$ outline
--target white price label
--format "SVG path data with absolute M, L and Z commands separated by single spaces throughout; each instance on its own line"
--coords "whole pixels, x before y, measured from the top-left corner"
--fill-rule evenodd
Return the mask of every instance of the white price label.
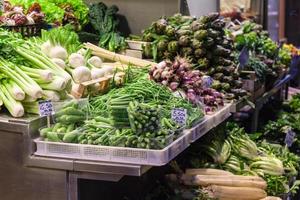
M 174 108 L 172 111 L 171 116 L 172 114 L 171 118 L 172 116 L 172 120 L 181 126 L 185 126 L 186 125 L 187 117 L 188 119 L 187 111 L 186 109 L 180 108 Z
M 285 140 L 286 145 L 289 147 L 291 147 L 294 141 L 294 139 L 296 135 L 296 133 L 294 131 L 290 130 L 289 130 L 286 135 Z
M 45 101 L 39 101 L 39 110 L 40 116 L 49 116 L 54 114 L 54 112 L 53 105 L 51 100 L 47 100 Z

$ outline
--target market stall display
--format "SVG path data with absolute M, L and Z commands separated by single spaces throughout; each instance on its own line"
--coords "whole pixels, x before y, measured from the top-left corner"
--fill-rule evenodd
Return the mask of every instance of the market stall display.
M 247 71 L 254 71 L 257 79 L 262 83 L 266 85 L 266 89 L 269 90 L 274 84 L 278 79 L 282 77 L 281 74 L 284 73 L 289 66 L 291 62 L 291 55 L 287 49 L 281 46 L 272 40 L 269 36 L 268 32 L 263 30 L 261 25 L 256 24 L 252 22 L 246 21 L 239 25 L 231 27 L 231 34 L 235 42 L 235 46 L 238 53 L 237 56 L 240 56 L 238 62 L 240 62 L 242 52 L 245 56 L 249 58 L 241 67 L 242 70 Z
M 115 5 L 108 7 L 104 3 L 100 2 L 101 3 L 90 5 L 89 10 L 89 21 L 92 28 L 89 32 L 80 32 L 79 34 L 81 40 L 87 42 L 91 41 L 94 42 L 94 40 L 98 41 L 100 47 L 107 49 L 110 51 L 116 52 L 124 50 L 127 46 L 125 39 L 122 35 L 118 30 L 119 23 L 119 19 L 117 17 L 117 13 L 120 9 Z
M 258 95 L 246 91 L 244 87 L 247 80 L 253 76 L 268 90 L 273 91 L 274 85 L 284 77 L 291 61 L 291 55 L 297 54 L 291 46 L 282 46 L 272 41 L 259 25 L 249 22 L 230 26 L 216 13 L 196 18 L 184 16 L 179 14 L 169 17 L 162 17 L 143 32 L 142 40 L 146 41 L 144 48 L 145 53 L 153 57 L 156 62 L 124 55 L 119 51 L 127 47 L 125 41 L 117 29 L 118 23 L 116 15 L 118 8 L 114 6 L 108 7 L 104 3 L 92 4 L 88 9 L 81 1 L 71 2 L 50 1 L 47 5 L 43 1 L 33 4 L 29 1 L 20 3 L 26 8 L 32 4 L 31 11 L 41 17 L 45 11 L 46 22 L 60 21 L 63 25 L 70 23 L 76 26 L 87 24 L 87 19 L 96 31 L 96 35 L 100 41 L 98 46 L 91 43 L 81 43 L 80 38 L 91 34 L 82 32 L 79 35 L 67 26 L 42 31 L 40 37 L 25 38 L 20 35 L 0 28 L 0 102 L 1 112 L 9 112 L 12 117 L 17 118 L 23 117 L 25 113 L 40 114 L 39 107 L 40 101 L 48 100 L 60 106 L 54 108 L 55 115 L 47 118 L 47 127 L 41 122 L 38 128 L 39 136 L 33 138 L 37 148 L 34 156 L 54 158 L 66 158 L 75 162 L 83 160 L 96 163 L 117 164 L 162 166 L 168 163 L 198 139 L 206 134 L 206 138 L 188 148 L 182 163 L 180 159 L 177 166 L 171 163 L 171 169 L 164 178 L 170 193 L 169 199 L 175 196 L 180 199 L 216 199 L 225 200 L 234 199 L 239 192 L 239 199 L 255 200 L 283 198 L 296 193 L 300 182 L 295 180 L 298 175 L 300 158 L 298 154 L 299 111 L 300 99 L 298 94 L 283 106 L 283 111 L 275 121 L 270 122 L 261 129 L 261 133 L 249 134 L 243 127 L 230 122 L 225 126 L 219 125 L 229 119 L 231 107 L 242 99 L 251 99 L 255 105 Z M 12 20 L 18 20 L 19 14 L 25 19 L 28 12 L 11 15 Z M 273 96 L 279 89 L 271 93 L 259 96 Z M 243 55 L 248 57 L 244 62 L 240 60 Z M 56 16 L 52 15 L 50 11 L 57 11 Z M 283 88 L 281 84 L 276 84 L 277 88 Z M 14 11 L 16 7 L 7 8 Z
M 177 108 L 182 108 L 187 109 L 188 117 L 186 127 L 190 127 L 196 122 L 200 120 L 203 116 L 201 109 L 178 97 L 173 96 L 171 92 L 166 88 L 162 87 L 155 83 L 150 81 L 145 78 L 136 78 L 127 82 L 124 87 L 117 89 L 113 89 L 104 95 L 92 98 L 90 103 L 90 120 L 83 122 L 80 128 L 81 133 L 74 133 L 76 140 L 72 140 L 72 142 L 83 144 L 89 144 L 111 146 L 117 146 L 132 147 L 152 149 L 163 148 L 168 144 L 168 138 L 177 136 L 174 134 L 180 126 L 173 122 L 171 118 L 172 109 Z M 52 140 L 46 137 L 50 141 L 57 142 L 57 140 Z
M 144 46 L 145 55 L 153 55 L 154 60 L 161 61 L 165 59 L 175 60 L 174 59 L 178 54 L 187 59 L 193 69 L 202 71 L 204 75 L 209 75 L 215 79 L 211 87 L 226 94 L 226 98 L 231 99 L 237 98 L 247 95 L 245 90 L 241 90 L 242 84 L 236 65 L 233 61 L 233 43 L 231 38 L 226 35 L 225 30 L 226 22 L 219 18 L 219 13 L 213 13 L 207 16 L 203 16 L 198 19 L 190 17 L 182 16 L 178 14 L 168 18 L 163 17 L 159 20 L 155 22 L 147 29 L 143 33 L 142 39 L 147 42 L 151 42 L 151 46 Z
M 276 144 L 272 144 L 265 141 L 253 141 L 245 132 L 243 128 L 241 128 L 234 124 L 228 124 L 226 128 L 226 134 L 228 137 L 214 135 L 216 139 L 214 139 L 211 143 L 204 146 L 204 148 L 198 149 L 202 152 L 204 152 L 209 155 L 208 160 L 202 159 L 202 161 L 196 158 L 191 160 L 191 165 L 196 168 L 203 167 L 214 167 L 226 170 L 235 174 L 260 176 L 265 179 L 267 186 L 266 190 L 268 194 L 277 196 L 285 193 L 294 192 L 293 189 L 297 188 L 298 181 L 294 186 L 289 187 L 289 180 L 298 174 L 299 166 L 299 157 L 291 152 L 283 146 Z M 227 142 L 223 143 L 224 138 Z M 225 132 L 220 131 L 222 135 Z

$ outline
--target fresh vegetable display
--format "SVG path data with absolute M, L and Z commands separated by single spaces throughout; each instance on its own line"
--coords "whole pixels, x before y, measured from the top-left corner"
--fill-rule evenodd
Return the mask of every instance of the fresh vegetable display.
M 87 32 L 83 32 L 79 33 L 82 41 L 90 41 L 92 37 L 95 40 L 99 40 L 99 46 L 114 52 L 124 50 L 127 46 L 125 39 L 118 30 L 119 21 L 116 15 L 119 10 L 119 8 L 115 5 L 108 7 L 102 2 L 90 5 L 89 10 L 89 19 L 90 23 L 94 30 Z
M 299 122 L 300 124 L 300 95 L 296 93 L 289 102 L 284 105 L 283 109 L 279 114 L 276 120 L 270 121 L 264 127 L 261 131 L 260 139 L 261 138 L 265 139 L 268 141 L 272 142 L 276 142 L 282 145 L 285 145 L 285 141 L 286 135 L 290 133 L 290 132 L 294 132 L 295 134 L 294 140 L 292 141 L 291 148 L 292 151 L 297 152 L 299 151 L 300 145 L 299 135 L 300 127 Z
M 123 76 L 117 72 L 112 63 L 103 63 L 101 58 L 97 56 L 92 56 L 90 51 L 83 48 L 76 33 L 66 28 L 58 28 L 47 32 L 42 30 L 42 36 L 25 40 L 18 34 L 3 30 L 0 31 L 1 42 L 0 61 L 1 81 L 5 87 L 0 89 L 5 94 L 1 98 L 5 106 L 14 117 L 22 117 L 25 112 L 34 114 L 38 114 L 38 106 L 33 103 L 43 99 L 48 99 L 54 101 L 64 100 L 71 97 L 69 94 L 73 91 L 77 91 L 81 84 L 88 81 L 111 76 L 114 84 L 122 85 L 123 81 Z M 93 85 L 84 89 L 85 95 L 91 90 Z M 15 107 L 15 110 L 11 109 Z
M 21 103 L 30 102 L 35 102 L 39 99 L 43 98 L 50 99 L 65 99 L 65 90 L 70 82 L 71 80 L 71 76 L 53 62 L 45 55 L 41 53 L 39 48 L 31 42 L 23 40 L 20 35 L 11 33 L 7 31 L 1 30 L 1 36 L 0 66 L 0 70 L 2 74 L 2 80 L 3 86 L 1 89 L 5 95 L 1 97 L 5 106 L 14 117 L 22 117 L 24 113 L 24 108 Z M 38 110 L 33 108 L 33 106 L 27 111 L 31 113 L 38 114 Z M 6 90 L 10 87 L 9 92 Z M 26 107 L 25 108 L 25 112 L 27 112 Z
M 206 148 L 198 149 L 208 155 L 207 160 L 199 161 L 197 158 L 190 161 L 192 166 L 197 168 L 202 167 L 211 167 L 225 170 L 237 175 L 261 177 L 266 181 L 265 189 L 268 195 L 277 196 L 290 192 L 295 193 L 298 183 L 297 180 L 291 188 L 289 184 L 290 179 L 298 175 L 300 157 L 290 152 L 286 147 L 276 144 L 272 144 L 265 141 L 258 141 L 256 142 L 250 139 L 243 128 L 241 128 L 235 124 L 227 124 L 225 137 L 222 131 L 217 132 L 214 136 L 216 138 L 209 142 L 205 147 Z M 217 138 L 221 136 L 221 140 Z M 219 141 L 224 141 L 225 138 L 225 143 Z
M 107 63 L 103 63 L 103 61 L 100 57 L 96 56 L 92 56 L 90 50 L 83 48 L 83 45 L 79 41 L 79 36 L 74 32 L 68 29 L 64 28 L 58 28 L 50 31 L 42 31 L 42 35 L 41 40 L 39 44 L 43 53 L 49 57 L 55 63 L 70 74 L 72 77 L 72 87 L 71 91 L 77 91 L 81 84 L 88 81 L 106 77 L 109 76 L 113 76 L 114 83 L 122 84 L 123 79 L 119 74 L 115 74 L 116 70 L 114 66 Z M 89 88 L 84 92 L 88 92 L 88 90 L 92 90 L 94 88 Z M 96 84 L 93 85 L 96 87 Z
M 177 92 L 191 102 L 195 104 L 202 102 L 206 106 L 205 109 L 206 112 L 211 112 L 218 108 L 218 106 L 224 106 L 223 98 L 223 94 L 218 92 L 213 89 L 209 88 L 210 82 L 213 82 L 210 79 L 206 80 L 202 73 L 198 70 L 193 70 L 187 60 L 183 58 L 177 57 L 174 62 L 168 61 L 164 61 L 160 62 L 157 66 L 152 67 L 149 73 L 151 79 L 164 85 L 169 87 L 172 91 Z
M 180 132 L 178 132 L 179 127 L 171 118 L 171 113 L 173 108 L 182 108 L 187 109 L 188 116 L 186 124 L 186 127 L 190 127 L 195 123 L 202 119 L 203 116 L 201 108 L 193 105 L 180 97 L 175 97 L 170 90 L 146 78 L 147 70 L 141 69 L 139 73 L 135 71 L 139 76 L 138 77 L 130 76 L 132 72 L 128 70 L 128 77 L 123 87 L 114 87 L 106 94 L 94 97 L 90 99 L 90 118 L 84 121 L 83 112 L 79 110 L 76 112 L 75 105 L 71 104 L 65 107 L 56 114 L 57 123 L 61 125 L 69 125 L 75 123 L 74 127 L 78 129 L 68 134 L 73 136 L 73 140 L 53 140 L 47 138 L 48 141 L 99 145 L 140 148 L 155 149 L 162 149 L 176 138 Z M 45 139 L 44 133 L 49 129 L 45 129 L 41 133 Z M 59 126 L 56 124 L 52 127 Z
M 39 128 L 40 138 L 33 140 L 37 144 L 36 153 L 39 157 L 39 148 L 64 147 L 62 151 L 72 148 L 84 149 L 80 156 L 84 160 L 104 161 L 99 157 L 91 155 L 105 149 L 101 154 L 117 156 L 125 163 L 137 164 L 150 166 L 149 161 L 152 156 L 160 162 L 151 165 L 167 164 L 158 173 L 161 177 L 153 176 L 156 181 L 155 192 L 143 193 L 143 199 L 148 200 L 166 199 L 209 200 L 264 200 L 271 199 L 278 200 L 295 195 L 299 187 L 300 153 L 300 94 L 294 95 L 289 101 L 279 105 L 281 110 L 264 126 L 265 116 L 259 124 L 259 132 L 247 134 L 249 122 L 239 121 L 240 125 L 230 121 L 233 113 L 242 112 L 249 114 L 260 107 L 258 100 L 253 108 L 243 107 L 250 94 L 241 87 L 252 84 L 253 73 L 256 79 L 270 88 L 287 73 L 292 56 L 298 56 L 298 49 L 290 45 L 281 45 L 271 40 L 267 32 L 260 25 L 247 21 L 238 25 L 230 24 L 216 12 L 197 18 L 178 14 L 168 17 L 162 17 L 145 30 L 141 38 L 143 51 L 145 55 L 154 58 L 154 62 L 122 54 L 127 47 L 124 37 L 119 31 L 118 6 L 108 6 L 101 2 L 87 5 L 82 1 L 62 0 L 13 0 L 5 2 L 3 14 L 0 18 L 0 25 L 7 26 L 52 23 L 63 26 L 41 31 L 40 37 L 24 38 L 21 34 L 8 31 L 0 27 L 0 107 L 6 116 L 5 112 L 16 118 L 27 117 L 26 114 L 39 114 L 40 101 L 49 100 L 53 103 L 55 114 L 47 119 L 48 124 Z M 263 96 L 269 101 L 276 98 L 272 93 L 276 88 L 270 94 Z M 246 61 L 243 66 L 240 55 L 246 53 Z M 148 161 L 131 161 L 139 157 Z M 81 159 L 74 156 L 70 154 L 70 159 Z M 110 162 L 120 162 L 110 158 Z M 245 81 L 244 73 L 248 76 Z
M 262 26 L 252 22 L 248 21 L 244 21 L 241 25 L 238 25 L 231 28 L 230 33 L 234 40 L 235 47 L 238 53 L 237 56 L 245 48 L 249 53 L 250 58 L 246 66 L 243 66 L 243 70 L 247 70 L 254 71 L 259 79 L 263 83 L 274 83 L 280 75 L 284 69 L 288 68 L 291 62 L 291 53 L 285 48 L 274 42 L 269 36 L 268 32 L 263 30 Z
M 46 141 L 55 142 L 77 143 L 78 142 L 79 130 L 75 130 L 83 124 L 83 123 L 87 118 L 87 114 L 85 108 L 81 106 L 79 102 L 75 100 L 72 100 L 72 101 L 63 106 L 62 109 L 55 114 L 56 122 L 52 127 L 49 127 L 41 129 L 40 132 L 41 137 Z
M 16 6 L 12 6 L 9 1 L 4 1 L 4 11 L 0 17 L 0 25 L 5 26 L 18 26 L 27 25 L 40 24 L 44 23 L 45 14 L 43 12 L 41 6 L 37 3 L 32 2 L 32 4 L 26 8 L 26 10 L 22 7 L 18 5 Z
M 296 56 L 300 55 L 300 50 L 292 44 L 283 44 L 283 49 L 285 49 L 289 52 L 294 56 Z
M 106 94 L 92 98 L 90 108 L 92 115 L 106 117 L 111 116 L 113 122 L 117 125 L 121 125 L 130 126 L 129 118 L 126 106 L 133 100 L 143 101 L 143 102 L 153 106 L 157 105 L 161 105 L 161 120 L 164 121 L 164 118 L 170 119 L 172 109 L 177 108 L 182 108 L 187 109 L 188 117 L 186 126 L 189 127 L 203 117 L 203 114 L 200 107 L 194 106 L 190 103 L 180 97 L 175 97 L 169 89 L 149 80 L 142 76 L 142 77 L 133 80 L 124 86 L 120 88 L 111 90 Z M 117 105 L 114 107 L 110 107 L 110 105 Z M 120 116 L 122 120 L 119 122 Z M 114 111 L 115 107 L 118 108 Z
M 152 47 L 151 51 L 154 59 L 160 61 L 167 59 L 174 60 L 177 55 L 184 57 L 189 60 L 193 69 L 202 71 L 204 75 L 208 75 L 214 78 L 214 81 L 211 87 L 222 92 L 227 93 L 226 98 L 231 99 L 242 97 L 248 94 L 245 91 L 241 89 L 242 83 L 238 73 L 237 68 L 234 62 L 233 49 L 233 40 L 225 34 L 225 21 L 219 18 L 219 13 L 213 13 L 196 19 L 191 17 L 182 16 L 179 14 L 166 18 L 162 18 L 154 23 L 147 29 L 143 32 L 143 40 L 151 43 Z M 145 51 L 151 50 L 145 47 Z M 145 52 L 146 55 L 150 53 Z
M 12 5 L 21 5 L 27 10 L 33 5 L 39 5 L 45 15 L 45 21 L 48 23 L 57 23 L 61 25 L 65 25 L 69 24 L 73 26 L 76 30 L 80 30 L 82 27 L 88 23 L 88 16 L 89 10 L 86 4 L 81 0 L 75 0 L 77 1 L 71 0 L 10 0 L 8 1 L 12 3 Z
M 172 174 L 166 175 L 166 177 L 170 182 L 174 182 L 177 184 L 181 184 L 187 187 L 186 192 L 181 194 L 183 199 L 194 199 L 192 197 L 200 199 L 217 199 L 223 200 L 228 199 L 236 199 L 237 192 L 240 192 L 238 199 L 245 200 L 257 200 L 262 199 L 267 197 L 267 193 L 265 191 L 267 184 L 262 178 L 255 176 L 243 176 L 230 174 L 226 174 L 226 171 L 218 170 L 220 171 L 214 171 L 211 173 L 206 174 L 213 169 L 187 169 L 184 174 L 180 175 Z M 193 187 L 201 187 L 197 189 L 199 194 L 191 192 Z M 190 191 L 190 197 L 188 198 L 187 192 Z M 204 195 L 207 197 L 205 198 L 199 195 Z

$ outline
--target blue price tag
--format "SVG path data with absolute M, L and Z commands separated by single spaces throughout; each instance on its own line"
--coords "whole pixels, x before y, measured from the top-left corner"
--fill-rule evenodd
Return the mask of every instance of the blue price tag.
M 291 78 L 294 79 L 297 75 L 298 74 L 299 74 L 300 56 L 294 56 L 291 61 L 290 70 Z
M 52 104 L 51 100 L 47 100 L 45 101 L 39 101 L 39 108 L 40 116 L 49 116 L 54 114 L 53 104 Z
M 249 60 L 249 49 L 248 51 L 247 47 L 244 47 L 241 52 L 238 59 L 239 61 L 239 68 L 242 69 L 243 69 L 248 62 Z
M 296 133 L 290 129 L 289 131 L 288 129 L 288 131 L 285 138 L 285 142 L 288 147 L 291 147 L 294 142 L 294 139 L 296 135 Z
M 186 124 L 187 119 L 188 115 L 187 114 L 187 110 L 182 108 L 174 108 L 171 113 L 172 117 L 171 115 L 172 120 L 181 126 L 185 126 Z
M 210 88 L 212 86 L 213 82 L 213 78 L 209 76 L 206 76 L 206 75 L 202 77 L 202 84 L 203 88 Z

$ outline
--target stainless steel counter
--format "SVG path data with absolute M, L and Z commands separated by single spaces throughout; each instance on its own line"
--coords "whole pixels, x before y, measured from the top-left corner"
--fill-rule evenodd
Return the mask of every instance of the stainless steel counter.
M 43 121 L 36 118 L 30 118 L 30 125 L 27 120 L 19 120 L 15 121 L 2 115 L 0 118 L 0 157 L 1 161 L 0 168 L 0 195 L 2 200 L 14 200 L 18 199 L 27 200 L 44 200 L 63 199 L 67 199 L 67 175 L 66 171 L 62 170 L 35 168 L 30 168 L 25 166 L 29 158 L 30 152 L 32 152 L 32 143 L 30 139 L 31 135 L 29 134 L 31 129 Z
M 0 159 L 3 161 L 0 166 L 0 194 L 2 200 L 14 200 L 18 199 L 27 200 L 61 200 L 65 199 L 74 200 L 78 200 L 77 191 L 79 178 L 110 181 L 117 182 L 125 175 L 132 176 L 140 176 L 152 167 L 145 166 L 102 162 L 93 162 L 80 160 L 52 158 L 46 157 L 34 156 L 35 146 L 33 142 L 34 138 L 38 137 L 38 129 L 46 124 L 46 120 L 35 116 L 28 116 L 22 119 L 15 119 L 3 114 L 0 117 L 0 141 L 2 145 L 0 145 Z

